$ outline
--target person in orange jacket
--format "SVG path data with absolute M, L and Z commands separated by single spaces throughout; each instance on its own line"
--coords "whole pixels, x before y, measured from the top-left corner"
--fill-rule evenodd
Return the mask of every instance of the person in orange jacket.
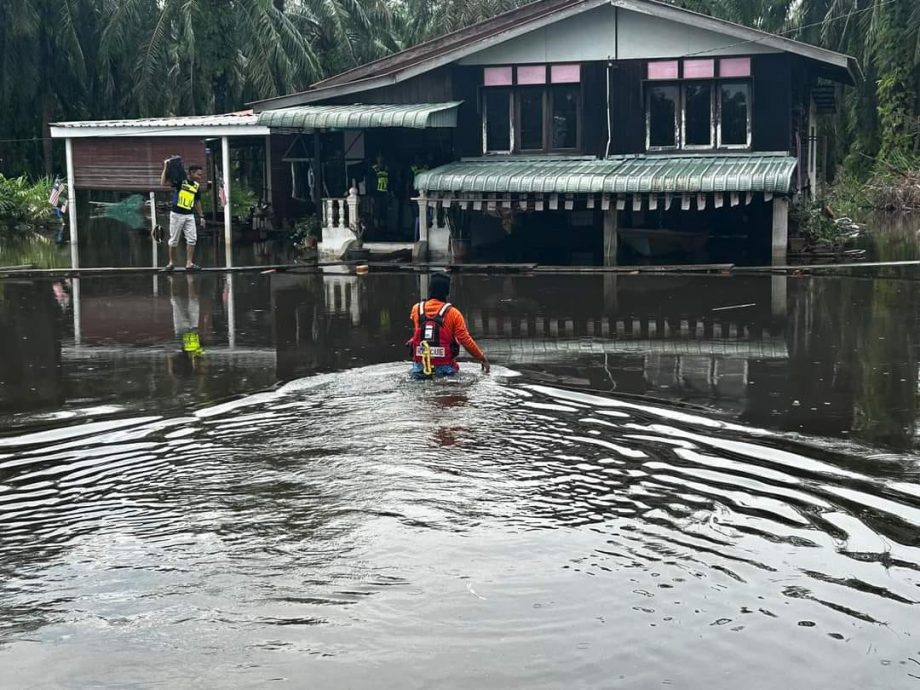
M 480 362 L 483 373 L 489 373 L 490 365 L 486 356 L 470 334 L 463 316 L 459 309 L 447 302 L 450 288 L 450 277 L 445 273 L 435 273 L 429 281 L 429 298 L 413 306 L 409 315 L 414 327 L 413 337 L 407 342 L 413 359 L 410 375 L 417 380 L 455 375 L 460 369 L 456 360 L 461 346 L 474 358 Z

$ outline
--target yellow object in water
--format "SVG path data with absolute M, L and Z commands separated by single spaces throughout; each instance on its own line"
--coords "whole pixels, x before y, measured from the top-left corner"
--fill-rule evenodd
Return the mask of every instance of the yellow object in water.
M 199 335 L 197 331 L 192 330 L 183 334 L 183 350 L 193 356 L 198 356 L 202 354 L 203 350 L 200 343 Z
M 426 341 L 422 341 L 421 345 L 422 349 L 422 354 L 421 356 L 423 372 L 425 376 L 431 376 L 433 373 L 433 369 L 431 361 L 432 357 L 430 344 Z

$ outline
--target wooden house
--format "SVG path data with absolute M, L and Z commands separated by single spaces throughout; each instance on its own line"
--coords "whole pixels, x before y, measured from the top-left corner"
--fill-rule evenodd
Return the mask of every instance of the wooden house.
M 624 242 L 640 254 L 676 248 L 692 251 L 700 237 L 733 237 L 741 250 L 785 255 L 790 199 L 815 192 L 819 162 L 818 113 L 834 106 L 836 89 L 861 77 L 854 58 L 651 0 L 541 0 L 316 83 L 309 90 L 254 103 L 245 125 L 265 139 L 268 191 L 277 219 L 292 218 L 320 207 L 324 221 L 322 249 L 339 254 L 364 226 L 366 244 L 412 245 L 417 224 L 416 255 L 440 258 L 511 246 L 514 257 L 548 261 L 569 253 L 615 263 Z M 54 135 L 67 138 L 70 123 L 61 123 Z

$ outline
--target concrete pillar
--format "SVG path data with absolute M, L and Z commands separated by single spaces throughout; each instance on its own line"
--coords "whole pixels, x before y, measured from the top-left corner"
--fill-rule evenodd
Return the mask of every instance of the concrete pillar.
M 604 211 L 603 248 L 603 260 L 605 266 L 617 266 L 618 240 L 617 234 L 618 220 L 616 209 L 612 208 Z
M 78 243 L 77 210 L 77 196 L 75 186 L 75 175 L 73 161 L 72 138 L 65 138 L 65 149 L 67 176 L 67 213 L 69 225 L 71 261 L 71 267 L 75 269 L 79 268 Z
M 780 264 L 785 263 L 787 250 L 788 238 L 789 202 L 788 198 L 784 197 L 774 197 L 772 204 L 772 256 L 774 264 Z
M 421 191 L 418 199 L 419 211 L 419 240 L 427 243 L 429 238 L 428 216 L 427 211 L 428 201 L 426 191 Z
M 230 179 L 231 171 L 230 166 L 229 143 L 229 138 L 225 136 L 221 138 L 222 154 L 222 176 L 226 203 L 224 207 L 224 234 L 225 246 L 229 249 L 232 243 L 231 207 L 230 198 L 231 190 Z

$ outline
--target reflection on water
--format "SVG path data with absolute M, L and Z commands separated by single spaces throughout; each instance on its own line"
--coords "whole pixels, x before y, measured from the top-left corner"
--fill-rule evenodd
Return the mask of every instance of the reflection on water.
M 471 364 L 458 382 L 408 382 L 404 361 L 409 308 L 424 290 L 428 276 L 403 273 L 356 275 L 341 270 L 324 273 L 220 274 L 0 281 L 0 686 L 162 686 L 248 687 L 283 681 L 294 687 L 746 687 L 909 687 L 920 682 L 920 652 L 913 607 L 920 596 L 920 475 L 917 457 L 917 283 L 901 273 L 858 277 L 571 275 L 457 275 L 451 296 L 496 365 L 488 378 Z
M 276 680 L 327 687 L 527 686 L 538 687 L 672 684 L 681 687 L 902 687 L 913 681 L 918 650 L 912 606 L 918 601 L 920 485 L 910 459 L 873 460 L 674 406 L 537 384 L 498 366 L 492 378 L 471 374 L 460 382 L 420 385 L 407 381 L 401 364 L 385 364 L 298 379 L 275 390 L 174 414 L 98 414 L 97 421 L 75 426 L 56 425 L 0 438 L 1 679 L 29 678 L 35 685 L 162 685 L 249 686 Z
M 456 275 L 452 299 L 462 308 L 473 333 L 495 361 L 525 373 L 530 380 L 693 404 L 756 426 L 859 441 L 895 449 L 914 449 L 917 411 L 917 283 L 911 280 L 834 277 L 584 275 L 496 276 Z M 13 424 L 29 424 L 25 410 L 116 403 L 128 409 L 163 409 L 203 403 L 315 373 L 404 360 L 409 306 L 418 298 L 427 276 L 401 273 L 358 276 L 337 267 L 326 273 L 206 274 L 0 283 L 4 318 L 12 327 L 3 329 L 0 368 L 0 410 L 15 414 Z M 204 355 L 190 354 L 185 336 L 192 330 Z

